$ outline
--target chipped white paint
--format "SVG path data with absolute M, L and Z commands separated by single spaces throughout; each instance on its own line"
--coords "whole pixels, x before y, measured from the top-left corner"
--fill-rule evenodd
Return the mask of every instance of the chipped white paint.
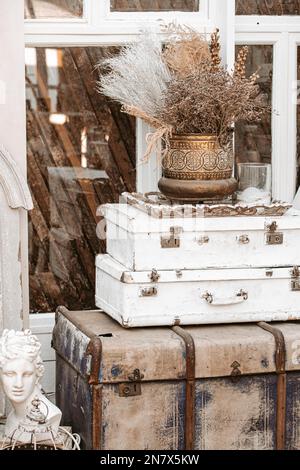
M 220 270 L 209 269 L 205 270 L 185 270 L 180 272 L 173 270 L 155 272 L 159 277 L 157 281 L 151 282 L 151 271 L 131 272 L 115 261 L 108 255 L 98 255 L 97 260 L 96 289 L 96 305 L 102 309 L 126 327 L 173 325 L 177 323 L 185 325 L 235 323 L 269 321 L 283 321 L 300 319 L 299 303 L 300 299 L 300 292 L 292 291 L 292 277 L 291 268 L 224 269 Z
M 0 283 L 0 332 L 5 328 L 22 328 L 22 321 L 24 300 L 22 292 L 22 269 L 20 257 L 20 247 L 21 219 L 24 215 L 20 213 L 25 209 L 11 209 L 8 205 L 7 198 L 1 186 L 0 187 Z M 0 416 L 4 411 L 0 404 Z M 0 392 L 0 402 L 3 403 L 3 399 Z
M 154 268 L 159 270 L 182 269 L 228 268 L 276 266 L 289 266 L 300 265 L 300 216 L 294 216 L 286 215 L 282 217 L 235 217 L 201 218 L 185 217 L 159 219 L 149 216 L 135 208 L 125 204 L 106 205 L 103 210 L 105 214 L 107 223 L 107 251 L 111 256 L 130 270 L 150 270 Z M 276 245 L 268 245 L 266 239 L 269 228 L 274 221 L 277 225 L 276 231 L 283 234 L 283 243 Z M 171 237 L 171 230 L 175 227 L 177 231 L 176 238 L 180 240 L 178 248 L 163 248 L 161 244 L 161 237 Z
M 24 272 L 25 265 L 21 266 L 21 231 L 22 223 L 25 219 L 24 214 L 25 211 L 33 208 L 32 202 L 28 187 L 19 168 L 8 152 L 2 147 L 0 147 L 0 212 L 1 216 L 0 221 L 0 257 L 1 261 L 0 268 L 0 332 L 5 328 L 22 328 L 22 322 L 25 295 L 21 288 L 27 289 L 26 282 L 24 286 L 24 280 L 28 276 Z M 4 401 L 3 397 L 0 393 L 0 415 L 4 413 L 4 409 L 3 405 Z
M 28 186 L 19 168 L 8 151 L 3 145 L 0 145 L 0 184 L 4 191 L 9 207 L 13 209 L 17 209 L 22 208 L 28 210 L 33 209 L 33 203 Z
M 26 137 L 25 83 L 24 64 L 24 0 L 1 0 L 0 29 L 0 41 L 6 47 L 0 47 L 0 78 L 2 93 L 0 108 L 0 143 L 10 154 L 1 148 L 0 159 L 0 282 L 1 289 L 0 322 L 0 334 L 4 328 L 21 329 L 26 322 L 28 315 L 28 252 L 27 215 L 26 210 L 32 207 L 26 186 Z M 0 416 L 4 414 L 3 397 L 0 390 Z

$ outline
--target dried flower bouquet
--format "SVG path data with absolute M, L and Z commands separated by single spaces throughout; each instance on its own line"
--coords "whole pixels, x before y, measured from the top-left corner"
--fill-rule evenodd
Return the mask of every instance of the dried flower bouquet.
M 220 145 L 225 147 L 231 139 L 233 123 L 243 120 L 256 122 L 268 109 L 268 105 L 257 84 L 258 73 L 246 78 L 246 63 L 248 48 L 244 47 L 240 50 L 234 69 L 231 73 L 221 64 L 219 31 L 217 30 L 212 34 L 209 41 L 201 34 L 187 27 L 178 26 L 171 24 L 165 30 L 166 36 L 164 48 L 158 34 L 144 33 L 139 41 L 123 48 L 118 56 L 107 58 L 101 65 L 107 68 L 108 72 L 100 77 L 99 92 L 121 103 L 124 112 L 142 119 L 157 130 L 149 139 L 146 157 L 150 155 L 158 140 L 163 138 L 167 144 L 172 134 L 196 134 L 217 136 Z

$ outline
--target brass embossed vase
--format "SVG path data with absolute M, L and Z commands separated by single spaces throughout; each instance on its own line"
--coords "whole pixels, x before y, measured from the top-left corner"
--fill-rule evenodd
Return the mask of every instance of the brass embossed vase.
M 162 163 L 163 167 L 163 176 L 159 182 L 159 189 L 166 197 L 174 201 L 194 203 L 209 199 L 221 199 L 231 195 L 237 190 L 237 182 L 232 176 L 234 160 L 232 150 L 227 151 L 220 147 L 217 136 L 208 136 L 193 134 L 186 135 L 174 135 L 170 140 L 170 147 Z

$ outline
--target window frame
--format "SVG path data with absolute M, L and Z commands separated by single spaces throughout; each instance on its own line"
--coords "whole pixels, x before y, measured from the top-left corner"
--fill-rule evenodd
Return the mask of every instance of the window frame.
M 300 43 L 299 22 L 299 16 L 279 16 L 235 15 L 235 45 L 273 45 L 273 85 L 272 108 L 272 172 L 273 198 L 280 201 L 293 202 L 296 190 L 297 166 L 297 109 L 295 97 L 297 78 L 297 47 Z
M 141 11 L 133 12 L 111 11 L 110 6 L 110 0 L 103 0 L 101 7 L 102 13 L 102 17 L 107 21 L 125 20 L 126 21 L 134 20 L 138 21 L 148 19 L 159 19 L 161 18 L 167 21 L 172 21 L 176 15 L 176 11 L 177 10 L 163 11 Z M 177 11 L 180 14 L 183 21 L 196 21 L 205 22 L 209 17 L 210 13 L 210 9 L 209 0 L 199 0 L 199 7 L 198 11 L 194 11 L 190 12 L 186 11 Z
M 110 0 L 83 0 L 84 5 L 82 18 L 60 18 L 25 19 L 25 35 L 29 38 L 35 35 L 65 35 L 63 34 L 74 35 L 78 34 L 101 37 L 105 44 L 118 42 L 118 44 L 131 40 L 140 33 L 141 29 L 146 26 L 152 27 L 156 24 L 164 22 L 168 23 L 173 21 L 177 21 L 180 14 L 180 22 L 181 22 L 197 29 L 202 28 L 203 30 L 212 28 L 213 22 L 217 9 L 217 0 L 200 0 L 200 7 L 199 12 L 180 12 L 176 11 L 162 12 L 110 12 Z

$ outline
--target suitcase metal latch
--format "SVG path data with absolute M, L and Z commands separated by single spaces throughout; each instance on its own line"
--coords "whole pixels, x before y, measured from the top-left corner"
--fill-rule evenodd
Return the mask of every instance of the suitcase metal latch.
M 266 236 L 266 244 L 269 245 L 282 245 L 284 240 L 284 235 L 282 232 L 278 232 L 278 225 L 275 221 L 270 224 L 266 225 L 266 231 L 267 229 Z
M 140 297 L 154 297 L 158 295 L 158 291 L 157 287 L 143 287 L 145 288 L 141 288 L 139 294 Z
M 241 235 L 241 236 L 237 238 L 238 243 L 242 245 L 245 245 L 250 243 L 250 237 L 247 235 Z
M 203 245 L 208 244 L 210 240 L 211 239 L 207 236 L 203 236 L 196 240 L 197 242 L 200 246 Z
M 291 274 L 292 278 L 291 283 L 291 290 L 295 292 L 300 292 L 300 268 L 297 266 L 296 266 L 292 269 Z
M 231 366 L 232 370 L 233 369 L 231 373 L 231 380 L 233 383 L 237 383 L 240 380 L 242 373 L 240 369 L 241 365 L 239 362 L 235 361 L 234 361 Z
M 160 277 L 160 275 L 156 269 L 152 269 L 151 275 L 150 273 L 149 275 L 149 279 L 150 277 L 151 282 L 156 283 L 159 281 Z
M 183 231 L 184 230 L 180 227 L 171 227 L 170 230 L 170 236 L 162 236 L 161 239 L 161 247 L 165 249 L 178 248 L 180 247 L 180 236 L 179 236 Z
M 138 396 L 142 394 L 141 387 L 141 382 L 145 375 L 141 374 L 141 373 L 139 369 L 135 369 L 133 373 L 128 376 L 129 383 L 123 383 L 119 384 L 119 396 L 122 397 L 129 397 Z

